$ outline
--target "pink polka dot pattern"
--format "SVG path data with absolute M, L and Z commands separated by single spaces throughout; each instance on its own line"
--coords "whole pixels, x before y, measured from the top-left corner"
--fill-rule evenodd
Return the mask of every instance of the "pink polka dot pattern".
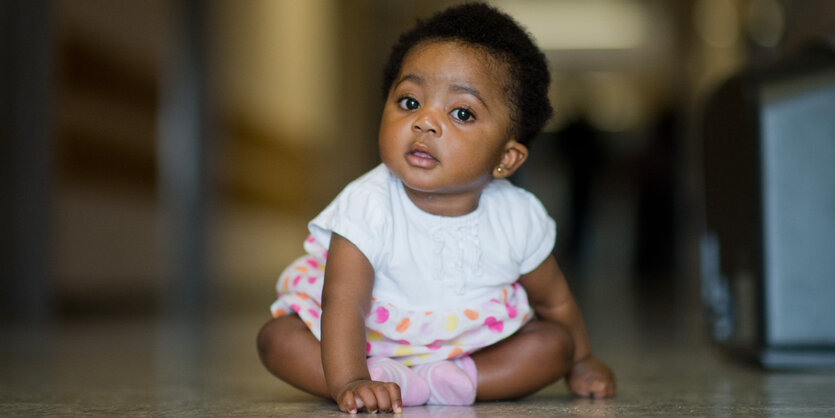
M 373 357 L 389 357 L 408 365 L 415 365 L 464 356 L 510 336 L 525 324 L 532 316 L 525 291 L 517 283 L 497 290 L 495 295 L 477 306 L 456 307 L 429 311 L 412 311 L 400 308 L 373 297 L 366 323 L 368 338 L 366 345 L 366 355 Z M 293 262 L 279 277 L 276 287 L 278 298 L 271 306 L 273 316 L 295 313 L 305 322 L 317 339 L 321 339 L 321 295 L 324 279 L 327 251 L 310 236 L 305 242 L 306 255 Z

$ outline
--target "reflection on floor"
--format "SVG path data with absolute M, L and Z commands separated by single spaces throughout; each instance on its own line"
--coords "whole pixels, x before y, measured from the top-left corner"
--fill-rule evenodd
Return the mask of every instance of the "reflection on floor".
M 267 316 L 239 315 L 216 318 L 198 324 L 159 319 L 94 319 L 66 321 L 42 327 L 2 327 L 0 339 L 0 416 L 58 415 L 69 416 L 99 415 L 106 416 L 342 416 L 330 402 L 308 396 L 271 377 L 260 365 L 254 349 L 255 334 Z M 634 296 L 634 284 L 620 283 L 610 278 L 611 284 L 600 278 L 592 289 L 578 289 L 597 355 L 611 364 L 618 376 L 619 393 L 615 399 L 597 401 L 572 397 L 560 382 L 520 401 L 478 404 L 472 407 L 408 407 L 402 415 L 414 417 L 495 417 L 581 415 L 606 416 L 835 416 L 835 373 L 767 373 L 754 366 L 727 359 L 706 343 L 700 324 L 697 306 L 690 298 L 663 297 L 650 303 Z

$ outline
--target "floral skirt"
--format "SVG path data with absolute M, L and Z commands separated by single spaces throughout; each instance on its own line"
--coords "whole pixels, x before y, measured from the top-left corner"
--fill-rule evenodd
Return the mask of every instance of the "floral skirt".
M 517 282 L 496 290 L 495 296 L 471 306 L 461 307 L 447 307 L 430 311 L 418 311 L 403 309 L 373 297 L 370 310 L 365 319 L 367 331 L 366 355 L 370 357 L 389 357 L 408 366 L 460 357 L 497 342 L 513 334 L 532 318 L 532 314 L 525 291 Z M 301 318 L 317 339 L 321 339 L 321 299 L 327 250 L 309 236 L 304 245 L 308 254 L 299 258 L 282 272 L 276 286 L 278 298 L 270 307 L 274 317 L 295 313 Z

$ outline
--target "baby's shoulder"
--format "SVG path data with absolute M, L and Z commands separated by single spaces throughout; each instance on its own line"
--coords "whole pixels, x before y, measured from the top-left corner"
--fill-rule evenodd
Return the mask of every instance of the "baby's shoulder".
M 343 189 L 325 210 L 337 216 L 344 216 L 350 218 L 365 219 L 370 220 L 390 217 L 391 199 L 391 189 L 388 170 L 383 166 L 379 166 L 364 174 L 347 185 Z
M 349 183 L 340 193 L 337 199 L 343 198 L 362 199 L 373 201 L 373 203 L 378 203 L 381 201 L 389 200 L 391 195 L 391 174 L 384 165 L 380 164 L 375 168 Z
M 514 207 L 518 209 L 521 206 L 540 206 L 541 204 L 538 198 L 531 192 L 521 187 L 515 185 L 507 180 L 502 179 L 498 180 L 493 180 L 484 191 L 482 195 L 483 203 L 491 207 L 495 205 L 499 207 Z

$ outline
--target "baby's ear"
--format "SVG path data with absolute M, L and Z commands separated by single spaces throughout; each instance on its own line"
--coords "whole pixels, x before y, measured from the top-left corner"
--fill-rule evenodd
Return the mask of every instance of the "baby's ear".
M 506 144 L 498 166 L 493 171 L 494 178 L 506 178 L 513 174 L 526 160 L 528 153 L 528 148 L 524 145 L 515 140 L 509 140 Z

